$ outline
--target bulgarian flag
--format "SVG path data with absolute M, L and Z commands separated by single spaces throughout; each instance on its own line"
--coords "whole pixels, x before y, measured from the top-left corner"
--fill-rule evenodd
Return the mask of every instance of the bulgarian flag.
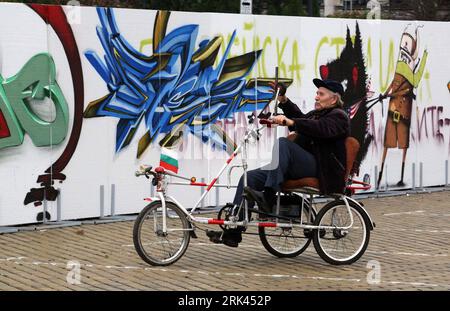
M 161 149 L 160 166 L 175 173 L 178 173 L 178 156 L 177 152 L 168 149 L 163 147 Z

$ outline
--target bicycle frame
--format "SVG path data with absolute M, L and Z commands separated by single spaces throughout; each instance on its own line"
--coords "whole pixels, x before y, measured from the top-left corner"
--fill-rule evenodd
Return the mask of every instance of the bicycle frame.
M 195 177 L 189 178 L 164 170 L 162 167 L 157 167 L 154 172 L 148 167 L 141 171 L 136 171 L 136 176 L 147 175 L 152 174 L 157 180 L 157 193 L 162 205 L 163 219 L 163 232 L 167 232 L 166 219 L 166 201 L 170 201 L 176 204 L 186 216 L 190 223 L 212 224 L 230 226 L 239 226 L 272 227 L 291 228 L 296 227 L 306 229 L 332 229 L 347 230 L 352 227 L 354 221 L 349 202 L 349 200 L 358 205 L 364 210 L 363 206 L 356 201 L 345 195 L 340 195 L 334 198 L 343 200 L 346 206 L 350 219 L 350 224 L 344 227 L 332 226 L 320 226 L 304 223 L 302 218 L 304 206 L 304 199 L 300 212 L 300 223 L 286 222 L 279 222 L 277 217 L 276 222 L 270 221 L 249 221 L 248 208 L 247 200 L 243 199 L 244 215 L 244 220 L 239 221 L 199 217 L 192 215 L 213 187 L 223 187 L 232 188 L 228 178 L 228 185 L 216 184 L 218 179 L 242 149 L 242 165 L 236 165 L 229 168 L 229 178 L 231 171 L 234 167 L 242 167 L 244 171 L 244 186 L 247 186 L 247 167 L 248 169 L 247 157 L 248 145 L 250 138 L 259 139 L 264 126 L 258 128 L 255 124 L 252 124 L 252 128 L 245 134 L 240 145 L 235 150 L 222 167 L 217 175 L 209 184 L 205 183 L 197 183 Z M 166 194 L 168 184 L 199 186 L 207 187 L 195 205 L 189 211 L 177 200 L 172 196 Z M 189 180 L 191 183 L 167 182 L 167 176 L 172 176 L 180 179 Z M 308 216 L 308 220 L 312 220 L 312 211 L 316 212 L 313 206 L 313 196 L 310 192 L 310 208 Z M 367 184 L 360 182 L 354 181 L 352 182 L 364 185 L 357 188 L 348 188 L 354 191 L 353 189 L 367 189 Z M 280 203 L 280 193 L 278 193 L 277 204 L 277 214 L 279 213 Z M 308 194 L 308 192 L 296 191 L 291 192 L 295 194 L 300 194 L 303 199 L 303 194 Z M 242 208 L 242 203 L 239 208 Z
M 196 178 L 189 178 L 167 171 L 160 167 L 156 168 L 154 172 L 145 168 L 143 172 L 138 171 L 134 174 L 137 176 L 152 174 L 158 181 L 157 193 L 162 206 L 164 216 L 166 213 L 166 199 L 170 200 L 178 206 L 188 218 L 191 222 L 215 224 L 220 224 L 231 225 L 231 223 L 224 223 L 220 220 L 209 219 L 207 218 L 195 217 L 192 215 L 213 187 L 223 187 L 232 188 L 230 184 L 226 185 L 216 184 L 218 179 L 242 149 L 243 153 L 242 161 L 242 165 L 244 172 L 244 186 L 247 186 L 247 170 L 248 166 L 247 159 L 247 151 L 249 140 L 253 137 L 258 140 L 261 135 L 261 132 L 265 127 L 255 127 L 253 123 L 253 128 L 243 137 L 242 142 L 235 150 L 222 167 L 217 175 L 209 184 L 196 182 Z M 169 184 L 196 186 L 202 186 L 207 187 L 193 208 L 189 211 L 178 201 L 174 197 L 166 195 L 166 191 Z M 245 208 L 245 221 L 239 222 L 233 222 L 233 225 L 245 225 L 248 221 L 248 214 L 247 201 L 243 200 Z M 190 181 L 190 183 L 167 182 L 166 175 Z M 165 217 L 163 217 L 163 232 L 167 231 Z M 229 171 L 229 175 L 231 173 L 231 169 L 236 166 L 232 166 Z

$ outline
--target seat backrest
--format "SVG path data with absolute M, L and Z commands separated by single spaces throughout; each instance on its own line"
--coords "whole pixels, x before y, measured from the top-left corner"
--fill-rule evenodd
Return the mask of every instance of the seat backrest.
M 353 137 L 347 137 L 345 141 L 346 151 L 346 171 L 345 180 L 346 178 L 346 181 L 350 174 L 353 167 L 354 163 L 355 160 L 360 147 L 360 145 L 357 139 Z

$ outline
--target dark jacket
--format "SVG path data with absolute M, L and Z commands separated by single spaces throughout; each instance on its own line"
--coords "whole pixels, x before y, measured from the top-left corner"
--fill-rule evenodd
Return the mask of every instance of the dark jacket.
M 321 192 L 325 194 L 330 193 L 343 193 L 345 186 L 345 173 L 346 157 L 345 140 L 350 134 L 350 121 L 345 111 L 339 108 L 334 108 L 319 110 L 313 110 L 306 114 L 302 113 L 298 106 L 293 103 L 289 99 L 284 103 L 280 103 L 279 106 L 283 111 L 285 116 L 293 120 L 296 124 L 289 130 L 294 130 L 298 133 L 296 141 L 301 147 L 313 154 L 316 160 L 319 183 Z

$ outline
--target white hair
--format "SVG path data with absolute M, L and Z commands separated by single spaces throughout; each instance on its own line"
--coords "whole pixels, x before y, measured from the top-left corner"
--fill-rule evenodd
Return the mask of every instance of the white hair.
M 328 89 L 324 88 L 329 92 L 329 94 L 337 97 L 337 99 L 335 105 L 340 108 L 343 108 L 344 104 L 344 103 L 340 94 L 332 91 Z
M 341 108 L 343 108 L 344 104 L 343 100 L 342 99 L 340 94 L 338 93 L 334 93 L 337 97 L 336 105 Z

